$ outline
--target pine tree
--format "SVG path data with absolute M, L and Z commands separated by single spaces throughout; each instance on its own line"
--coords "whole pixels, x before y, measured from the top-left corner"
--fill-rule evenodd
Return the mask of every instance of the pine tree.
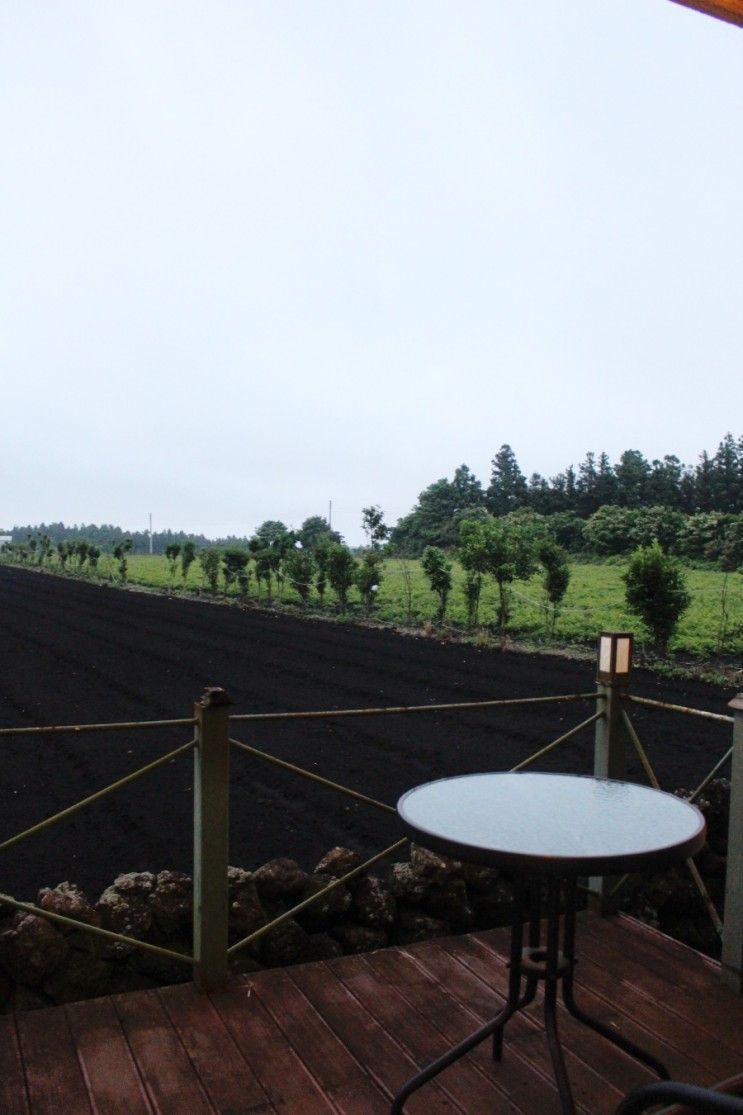
M 514 453 L 509 444 L 503 444 L 493 459 L 492 466 L 491 480 L 486 497 L 488 509 L 496 516 L 502 516 L 527 505 L 528 490 L 526 480 L 520 470 Z

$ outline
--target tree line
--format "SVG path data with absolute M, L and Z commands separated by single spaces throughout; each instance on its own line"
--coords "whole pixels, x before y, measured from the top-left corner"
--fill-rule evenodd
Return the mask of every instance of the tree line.
M 530 512 L 545 519 L 556 542 L 575 555 L 583 553 L 602 557 L 628 553 L 657 539 L 665 550 L 695 561 L 708 561 L 733 570 L 743 563 L 743 439 L 726 434 L 714 454 L 702 453 L 696 467 L 687 466 L 671 455 L 649 462 L 638 450 L 626 450 L 614 466 L 606 455 L 589 452 L 576 469 L 572 466 L 549 480 L 535 472 L 527 481 L 509 444 L 504 444 L 494 456 L 489 484 L 485 487 L 465 463 L 457 468 L 452 479 L 439 479 L 421 492 L 414 508 L 391 530 L 390 543 L 398 553 L 417 558 L 429 544 L 448 550 L 458 546 L 461 523 L 474 518 L 500 517 L 517 512 Z
M 114 548 L 129 539 L 132 554 L 150 553 L 150 532 L 145 530 L 130 532 L 112 524 L 76 524 L 69 527 L 62 522 L 35 525 L 15 526 L 9 533 L 14 544 L 27 544 L 30 539 L 48 538 L 54 547 L 63 542 L 74 543 L 84 541 L 99 548 L 102 553 L 112 554 Z M 175 543 L 182 545 L 189 541 L 199 548 L 213 544 L 204 535 L 168 530 L 152 532 L 152 553 L 164 556 L 167 545 Z M 216 544 L 231 544 L 239 539 L 216 540 Z

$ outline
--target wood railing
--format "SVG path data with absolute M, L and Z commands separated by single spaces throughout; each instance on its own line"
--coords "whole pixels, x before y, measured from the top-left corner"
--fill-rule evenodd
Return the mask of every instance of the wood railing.
M 400 839 L 281 916 L 231 946 L 228 941 L 229 777 L 231 750 L 247 753 L 383 811 L 395 814 L 395 803 L 385 803 L 265 752 L 234 737 L 236 726 L 260 721 L 395 715 L 585 701 L 595 702 L 595 711 L 512 769 L 522 770 L 593 724 L 594 728 L 594 774 L 600 777 L 623 778 L 629 749 L 633 746 L 652 785 L 659 784 L 627 711 L 632 702 L 682 714 L 710 718 L 733 727 L 733 743 L 690 796 L 693 801 L 729 760 L 732 764 L 725 921 L 714 908 L 693 862 L 689 866 L 722 940 L 722 975 L 728 984 L 743 993 L 743 694 L 730 703 L 732 715 L 711 713 L 632 696 L 625 683 L 603 682 L 592 692 L 552 696 L 411 706 L 234 715 L 228 694 L 221 688 L 209 688 L 195 704 L 193 717 L 178 720 L 0 729 L 0 737 L 57 732 L 85 732 L 182 726 L 192 729 L 194 737 L 184 744 L 65 809 L 0 842 L 0 852 L 64 820 L 80 810 L 191 750 L 194 754 L 193 954 L 189 955 L 74 920 L 0 893 L 0 903 L 87 932 L 166 956 L 193 968 L 195 983 L 205 991 L 224 986 L 231 957 L 280 923 L 402 848 L 408 839 Z M 608 907 L 617 891 L 617 880 L 593 879 L 590 884 L 601 906 Z

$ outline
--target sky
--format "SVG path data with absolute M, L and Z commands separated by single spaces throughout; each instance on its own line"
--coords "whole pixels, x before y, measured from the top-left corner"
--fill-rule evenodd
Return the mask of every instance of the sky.
M 266 518 L 297 527 L 311 514 L 327 515 L 352 545 L 362 541 L 361 509 L 378 503 L 391 524 L 412 509 L 420 490 L 465 462 L 486 485 L 495 451 L 509 442 L 524 474 L 555 475 L 593 450 L 617 458 L 630 447 L 652 459 L 672 452 L 691 465 L 725 435 L 743 433 L 743 31 L 665 0 L 481 0 L 231 0 L 127 0 L 6 0 L 0 7 L 0 528 L 44 522 L 115 523 L 128 530 L 170 528 L 213 536 L 248 535 Z

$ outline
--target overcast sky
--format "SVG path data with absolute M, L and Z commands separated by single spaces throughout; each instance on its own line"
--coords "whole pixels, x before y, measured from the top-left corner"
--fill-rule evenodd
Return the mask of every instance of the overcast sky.
M 0 7 L 0 352 L 2 408 L 0 527 L 45 521 L 114 522 L 127 529 L 169 527 L 214 535 L 249 534 L 267 517 L 294 525 L 333 506 L 333 526 L 358 543 L 362 506 L 378 502 L 391 523 L 410 510 L 422 488 L 466 462 L 486 484 L 499 445 L 511 443 L 523 472 L 552 476 L 590 451 L 640 449 L 650 459 L 672 452 L 691 464 L 729 431 L 743 433 L 743 31 L 663 0 L 469 0 L 280 0 L 220 2 L 6 0 Z

